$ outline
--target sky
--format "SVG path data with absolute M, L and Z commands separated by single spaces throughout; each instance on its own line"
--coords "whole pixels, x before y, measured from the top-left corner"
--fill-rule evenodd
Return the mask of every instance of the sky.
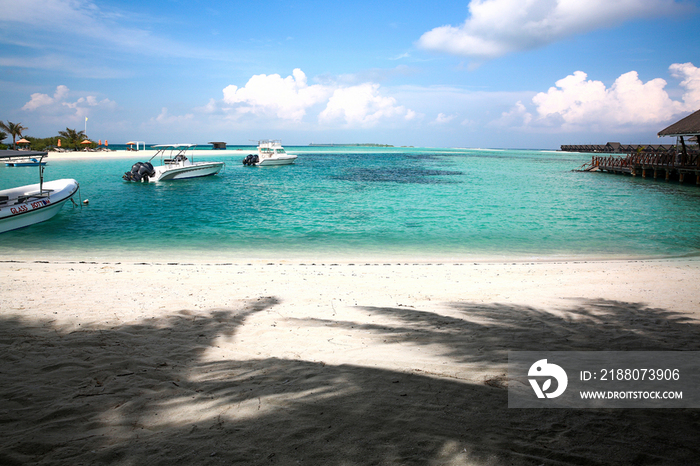
M 513 148 L 558 149 L 562 144 L 673 143 L 670 138 L 657 138 L 658 131 L 700 108 L 700 0 L 544 0 L 318 1 L 298 0 L 253 2 L 181 0 L 0 0 L 0 119 L 27 126 L 26 136 L 50 137 L 67 128 L 85 131 L 91 139 L 122 143 L 133 140 L 155 144 L 224 141 L 231 145 L 252 144 L 259 139 L 281 139 L 285 145 L 367 143 L 425 147 Z

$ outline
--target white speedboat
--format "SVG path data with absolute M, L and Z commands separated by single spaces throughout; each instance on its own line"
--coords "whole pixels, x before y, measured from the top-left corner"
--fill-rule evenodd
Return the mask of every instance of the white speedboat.
M 27 185 L 8 189 L 0 190 L 0 233 L 21 228 L 51 219 L 59 212 L 63 205 L 77 192 L 79 185 L 75 179 L 65 179 L 43 182 L 43 166 L 39 163 L 40 180 L 38 184 Z M 0 151 L 0 158 L 17 157 L 16 151 Z M 31 155 L 39 158 L 39 162 L 47 153 L 36 152 Z
M 287 153 L 279 140 L 262 140 L 258 142 L 257 154 L 249 154 L 243 161 L 243 165 L 267 166 L 292 164 L 296 161 L 297 155 Z
M 147 162 L 138 162 L 132 166 L 131 171 L 125 173 L 122 178 L 127 181 L 133 181 L 156 182 L 170 180 L 178 180 L 209 176 L 217 174 L 224 167 L 224 162 L 193 162 L 193 148 L 197 144 L 171 144 L 169 145 L 156 145 L 151 147 L 157 150 L 153 157 Z M 160 155 L 162 165 L 154 167 L 150 162 Z

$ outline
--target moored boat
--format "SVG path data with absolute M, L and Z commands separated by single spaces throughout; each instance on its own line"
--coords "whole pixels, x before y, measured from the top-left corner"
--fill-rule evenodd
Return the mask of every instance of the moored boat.
M 40 182 L 35 184 L 0 190 L 0 233 L 25 227 L 48 220 L 55 216 L 66 202 L 78 191 L 79 185 L 75 179 L 63 179 L 45 182 L 43 180 L 43 166 L 39 162 Z M 17 157 L 16 151 L 0 151 L 0 158 Z M 33 152 L 32 156 L 38 157 L 40 162 L 47 152 Z
M 21 157 L 23 158 L 8 159 L 8 161 L 4 164 L 9 167 L 25 167 L 40 166 L 45 166 L 47 163 L 42 160 L 40 161 L 33 157 Z
M 279 140 L 262 140 L 258 142 L 257 154 L 251 154 L 245 157 L 242 164 L 246 165 L 263 166 L 286 165 L 294 163 L 298 155 L 286 153 Z
M 158 151 L 146 162 L 138 162 L 132 166 L 131 171 L 125 173 L 122 178 L 127 181 L 159 182 L 160 181 L 188 179 L 216 175 L 223 167 L 225 162 L 193 162 L 193 148 L 197 144 L 170 144 L 151 146 Z M 151 160 L 160 156 L 161 165 L 155 167 L 151 164 Z

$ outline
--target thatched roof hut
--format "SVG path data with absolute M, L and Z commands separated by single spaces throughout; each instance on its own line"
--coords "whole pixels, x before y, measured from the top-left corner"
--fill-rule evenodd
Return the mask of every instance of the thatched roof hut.
M 666 136 L 677 137 L 680 139 L 682 155 L 681 162 L 682 165 L 693 164 L 700 168 L 700 157 L 696 150 L 695 155 L 689 156 L 689 151 L 684 138 L 688 137 L 688 141 L 693 141 L 698 142 L 700 139 L 700 109 L 659 132 L 657 136 L 661 137 Z
M 698 110 L 657 133 L 659 137 L 668 136 L 674 137 L 695 136 L 700 135 L 700 110 Z

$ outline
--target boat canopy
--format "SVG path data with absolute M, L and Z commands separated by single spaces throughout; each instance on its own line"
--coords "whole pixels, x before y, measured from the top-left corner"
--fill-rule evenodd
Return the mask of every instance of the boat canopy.
M 194 147 L 198 144 L 164 144 L 162 145 L 154 145 L 150 147 L 153 148 L 158 149 L 169 148 L 185 148 Z
M 19 157 L 24 158 L 38 157 L 40 158 L 45 156 L 49 153 L 40 151 L 27 151 L 5 150 L 0 150 L 0 159 L 15 158 Z
M 39 194 L 43 193 L 43 177 L 44 165 L 42 162 L 44 157 L 48 155 L 48 153 L 44 151 L 27 151 L 5 150 L 0 150 L 0 159 L 7 159 L 21 157 L 33 157 L 39 159 L 39 163 L 36 164 L 39 166 L 39 176 L 40 180 L 39 185 Z

